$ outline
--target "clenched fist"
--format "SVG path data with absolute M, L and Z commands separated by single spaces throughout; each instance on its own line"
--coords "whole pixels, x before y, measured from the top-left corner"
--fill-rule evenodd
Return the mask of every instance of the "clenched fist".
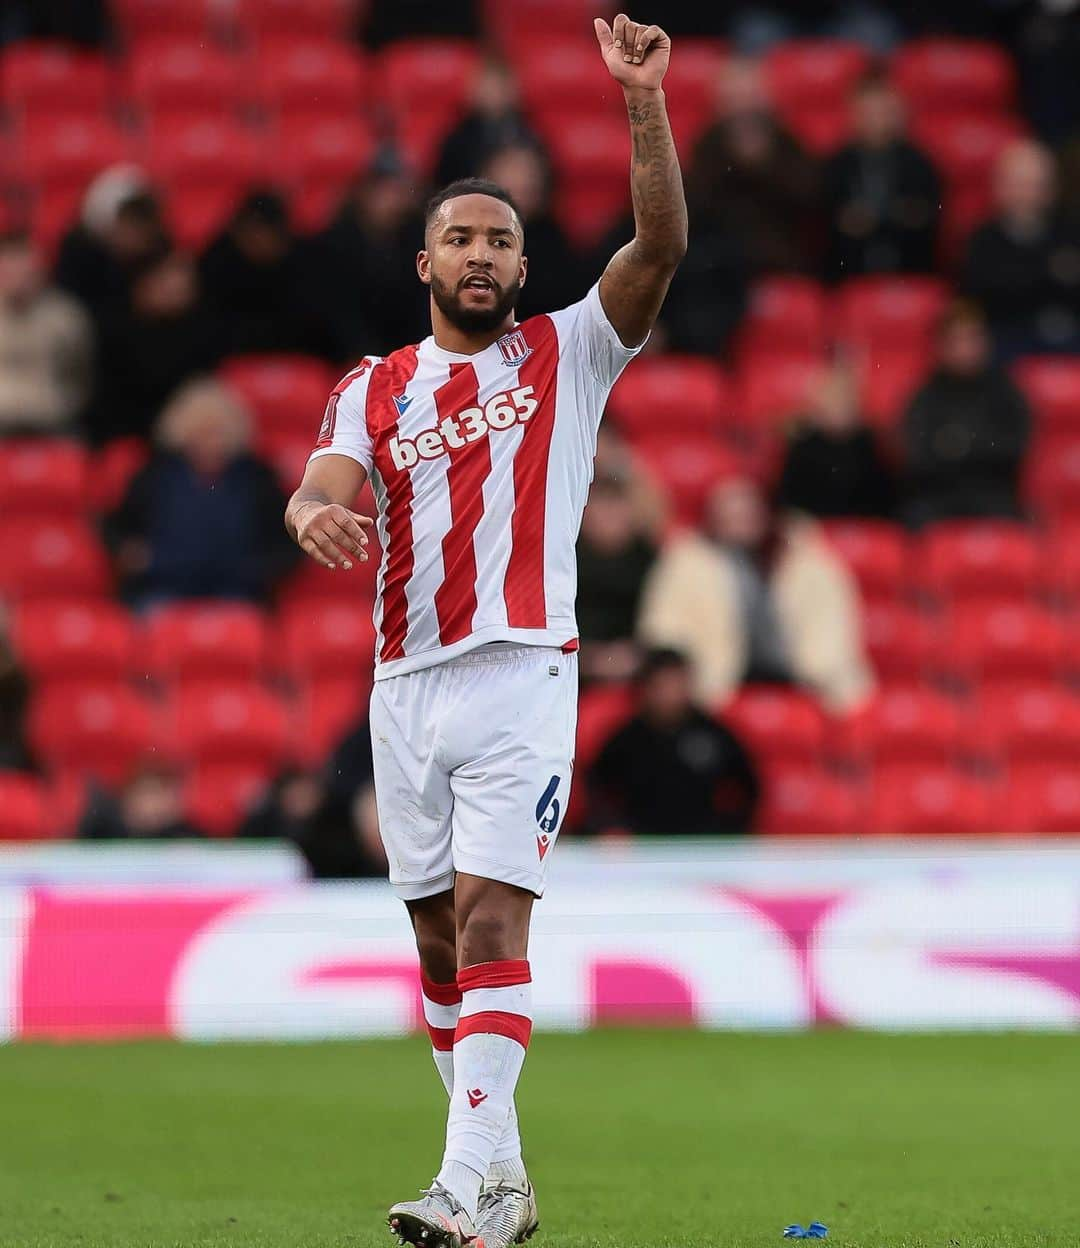
M 625 88 L 658 89 L 667 70 L 671 48 L 670 38 L 659 26 L 634 22 L 621 12 L 615 18 L 611 27 L 604 19 L 595 18 L 594 25 L 601 51 L 611 76 Z
M 368 559 L 366 529 L 372 525 L 372 519 L 354 512 L 340 504 L 325 504 L 312 501 L 304 504 L 294 512 L 295 538 L 301 549 L 316 561 L 332 570 L 340 565 L 344 570 L 352 569 L 352 558 L 362 562 Z

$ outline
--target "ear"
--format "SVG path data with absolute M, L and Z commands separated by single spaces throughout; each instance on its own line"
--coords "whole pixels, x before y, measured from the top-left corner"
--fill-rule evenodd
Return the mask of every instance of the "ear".
M 519 267 L 519 285 L 524 286 L 526 280 L 528 263 L 526 256 L 522 255 Z
M 420 250 L 417 255 L 416 266 L 418 275 L 422 283 L 427 285 L 431 285 L 431 263 L 429 253 L 425 250 Z

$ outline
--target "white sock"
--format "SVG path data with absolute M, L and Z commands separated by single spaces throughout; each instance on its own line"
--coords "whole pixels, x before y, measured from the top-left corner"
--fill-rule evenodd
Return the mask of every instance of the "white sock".
M 425 1020 L 432 1043 L 433 1060 L 448 1096 L 452 1097 L 454 1082 L 453 1038 L 460 1011 L 462 995 L 456 983 L 439 984 L 421 973 L 422 1001 Z M 492 1166 L 487 1178 L 495 1181 L 508 1180 L 520 1183 L 525 1179 L 525 1170 L 521 1155 L 521 1140 L 516 1108 L 512 1102 L 504 1128 L 492 1160 Z
M 446 1149 L 438 1180 L 451 1191 L 473 1217 L 481 1188 L 462 1170 L 462 1166 L 482 1181 L 490 1168 L 507 1127 L 515 1091 L 531 1033 L 531 976 L 527 960 L 500 960 L 477 965 L 459 972 L 458 981 L 463 997 L 454 1043 L 454 1077 L 447 1126 Z

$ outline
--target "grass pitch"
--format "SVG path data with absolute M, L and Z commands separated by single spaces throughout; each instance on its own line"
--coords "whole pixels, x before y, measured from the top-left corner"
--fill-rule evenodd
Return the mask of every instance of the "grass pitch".
M 1080 1245 L 1080 1039 L 1068 1035 L 894 1036 L 838 1032 L 786 1035 L 615 1031 L 534 1038 L 518 1100 L 542 1218 L 537 1246 L 628 1248 L 663 1245 L 779 1246 L 786 1223 L 824 1220 L 835 1248 L 1039 1248 Z M 0 1049 L 0 1244 L 5 1248 L 287 1248 L 392 1248 L 383 1220 L 388 1203 L 411 1195 L 432 1176 L 440 1155 L 443 1103 L 427 1046 L 418 1039 L 348 1044 L 183 1046 L 166 1043 Z

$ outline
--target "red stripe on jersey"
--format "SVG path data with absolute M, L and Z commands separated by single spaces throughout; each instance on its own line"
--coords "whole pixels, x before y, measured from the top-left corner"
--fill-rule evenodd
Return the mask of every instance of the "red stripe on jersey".
M 558 358 L 557 337 L 553 322 L 545 315 L 527 321 L 526 337 L 534 352 L 518 370 L 518 386 L 533 385 L 538 407 L 526 425 L 514 462 L 515 505 L 511 523 L 511 551 L 503 589 L 509 626 L 520 628 L 545 628 L 547 623 L 544 577 L 544 537 L 548 463 L 556 406 L 556 382 Z
M 332 392 L 333 395 L 340 395 L 346 387 L 359 377 L 363 375 L 372 364 L 371 358 L 365 357 L 356 367 L 349 372 L 337 383 Z
M 398 418 L 391 396 L 402 393 L 417 368 L 417 346 L 410 346 L 393 353 L 374 369 L 368 387 L 365 418 L 374 446 L 373 462 L 383 481 L 386 492 L 386 549 L 384 554 L 382 599 L 383 603 L 381 660 L 385 662 L 402 657 L 408 625 L 407 587 L 413 573 L 414 563 L 412 524 L 413 487 L 409 472 L 396 470 L 389 455 L 388 442 L 397 433 Z
M 423 995 L 434 1004 L 445 1006 L 450 1006 L 460 1004 L 462 999 L 462 993 L 455 980 L 448 983 L 437 983 L 429 978 L 421 971 L 421 987 Z
M 451 507 L 451 524 L 442 541 L 443 579 L 434 597 L 441 646 L 448 646 L 470 634 L 477 605 L 476 586 L 477 572 L 474 534 L 484 511 L 482 487 L 491 470 L 490 442 L 486 435 L 457 448 L 448 448 L 449 464 L 446 475 Z M 451 364 L 451 378 L 434 393 L 439 422 L 477 406 L 479 382 L 472 364 Z
M 473 965 L 458 971 L 456 984 L 463 993 L 474 989 L 510 987 L 531 982 L 531 968 L 527 959 L 503 959 Z
M 429 1024 L 427 1028 L 433 1049 L 438 1052 L 451 1052 L 455 1041 L 455 1028 L 444 1028 L 434 1027 Z
M 525 1016 L 501 1011 L 484 1011 L 461 1018 L 457 1024 L 455 1042 L 459 1042 L 469 1035 L 478 1034 L 491 1034 L 500 1035 L 515 1041 L 524 1047 L 528 1048 L 532 1027 L 532 1020 Z

